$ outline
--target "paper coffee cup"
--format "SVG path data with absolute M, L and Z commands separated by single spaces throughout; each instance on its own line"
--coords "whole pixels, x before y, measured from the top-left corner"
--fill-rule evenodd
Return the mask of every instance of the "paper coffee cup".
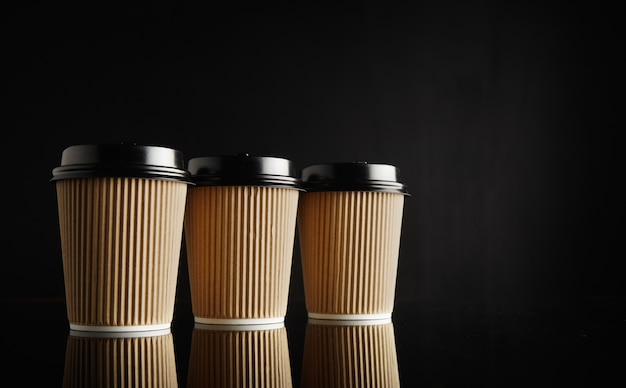
M 399 182 L 399 170 L 392 165 L 356 162 L 316 165 L 310 166 L 302 170 L 302 184 L 306 192 L 301 195 L 298 214 L 298 227 L 306 307 L 310 318 L 327 319 L 382 319 L 391 317 L 394 305 L 404 201 L 408 193 L 405 185 Z
M 67 341 L 63 382 L 62 386 L 67 388 L 74 387 L 177 387 L 178 383 L 173 338 L 171 333 L 147 336 L 134 336 L 116 337 L 116 333 L 97 333 L 92 337 L 83 332 L 71 332 Z
M 283 323 L 259 325 L 208 325 L 195 323 L 192 335 L 187 383 L 189 387 L 292 387 L 292 378 L 287 334 Z
M 183 167 L 182 152 L 165 147 L 122 144 L 70 146 L 63 151 L 61 165 L 53 170 L 53 181 L 56 185 L 67 312 L 71 330 L 118 332 L 158 330 L 169 328 L 173 317 L 187 188 L 190 183 L 188 173 Z
M 189 160 L 188 166 L 194 186 L 189 189 L 184 226 L 192 308 L 195 322 L 207 324 L 257 324 L 283 322 L 286 315 L 300 186 L 292 162 L 282 157 L 240 155 L 200 157 Z
M 301 387 L 400 387 L 398 364 L 393 325 L 389 319 L 367 321 L 338 321 L 309 319 L 306 326 L 301 379 Z

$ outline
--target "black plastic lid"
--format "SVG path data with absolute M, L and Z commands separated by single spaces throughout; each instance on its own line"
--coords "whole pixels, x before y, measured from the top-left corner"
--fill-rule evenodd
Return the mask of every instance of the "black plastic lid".
M 104 144 L 76 145 L 68 147 L 63 151 L 60 166 L 53 169 L 51 181 L 74 178 L 99 177 L 131 177 L 181 181 L 191 183 L 189 173 L 184 167 L 184 159 L 181 151 L 161 146 L 143 145 L 120 143 L 118 144 Z
M 361 162 L 342 162 L 338 163 L 321 164 L 309 166 L 303 169 L 301 174 L 303 188 L 308 192 L 323 191 L 369 191 L 399 193 L 405 195 L 409 195 L 406 185 L 400 182 L 400 172 L 398 168 L 392 165 L 384 164 Z
M 198 186 L 257 186 L 280 187 L 300 189 L 300 181 L 297 177 L 296 170 L 292 161 L 281 157 L 267 156 L 255 156 L 245 153 L 241 154 L 197 157 L 189 160 L 188 165 L 192 181 Z

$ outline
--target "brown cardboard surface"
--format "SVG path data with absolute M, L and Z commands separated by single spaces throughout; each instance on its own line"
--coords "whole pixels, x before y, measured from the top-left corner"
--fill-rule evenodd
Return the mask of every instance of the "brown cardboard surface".
M 90 326 L 138 326 L 166 324 L 172 322 L 183 228 L 183 221 L 187 187 L 185 183 L 161 180 L 126 178 L 86 178 L 56 181 L 68 319 L 71 324 Z
M 201 186 L 190 188 L 185 219 L 185 232 L 193 313 L 196 318 L 215 319 L 239 319 L 282 318 L 286 315 L 295 234 L 296 218 L 299 191 L 293 189 L 245 186 Z
M 375 192 L 311 192 L 301 195 L 298 219 L 298 224 L 306 305 L 309 313 L 332 314 L 390 314 L 393 310 L 404 199 L 402 194 Z

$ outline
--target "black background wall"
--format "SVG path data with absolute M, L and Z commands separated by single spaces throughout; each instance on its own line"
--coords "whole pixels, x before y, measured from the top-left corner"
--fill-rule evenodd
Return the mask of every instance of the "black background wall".
M 406 200 L 397 289 L 397 306 L 413 303 L 527 304 L 550 299 L 625 297 L 622 235 L 623 191 L 617 191 L 624 174 L 617 164 L 622 154 L 617 135 L 622 114 L 623 50 L 616 9 L 599 2 L 584 7 L 564 2 L 447 2 L 416 1 L 410 5 L 379 3 L 238 5 L 216 8 L 170 3 L 120 7 L 29 2 L 2 10 L 3 114 L 3 219 L 0 298 L 62 298 L 64 293 L 55 190 L 49 179 L 65 147 L 75 144 L 123 141 L 170 146 L 182 150 L 186 157 L 243 152 L 290 157 L 300 169 L 313 163 L 357 160 L 398 165 L 412 195 Z M 296 241 L 290 308 L 302 308 L 303 295 L 298 248 Z M 179 300 L 188 300 L 185 250 L 182 247 Z

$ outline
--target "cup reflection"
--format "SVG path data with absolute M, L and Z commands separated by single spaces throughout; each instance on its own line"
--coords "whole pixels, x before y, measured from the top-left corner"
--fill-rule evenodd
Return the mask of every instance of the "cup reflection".
M 301 383 L 301 387 L 399 387 L 400 383 L 393 325 L 390 319 L 378 320 L 345 321 L 309 319 L 306 326 Z
M 209 325 L 196 323 L 192 335 L 187 383 L 189 387 L 292 387 L 292 381 L 287 334 L 284 323 L 253 325 Z
M 63 387 L 174 387 L 178 386 L 173 338 L 169 329 L 160 332 L 108 333 L 70 331 L 67 343 Z

